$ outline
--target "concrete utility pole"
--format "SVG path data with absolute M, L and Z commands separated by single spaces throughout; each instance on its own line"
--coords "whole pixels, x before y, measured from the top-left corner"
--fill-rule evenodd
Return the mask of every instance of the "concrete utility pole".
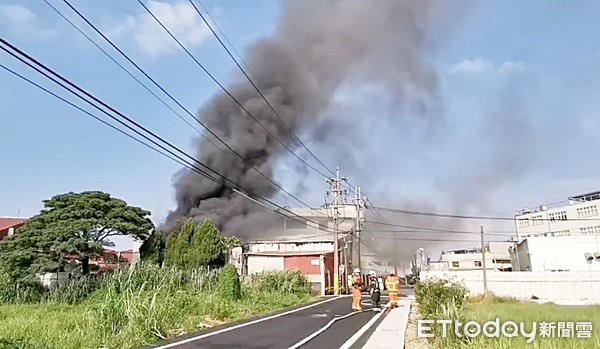
M 360 187 L 355 187 L 355 197 L 356 223 L 356 228 L 355 226 L 357 241 L 358 239 L 357 248 L 357 264 L 362 273 L 361 252 L 361 241 L 362 221 L 363 213 L 362 211 L 363 207 L 363 203 L 361 195 Z
M 333 210 L 334 234 L 334 295 L 340 295 L 339 280 L 340 282 L 339 273 L 339 243 L 338 239 L 339 229 L 339 209 L 341 192 L 340 187 L 340 182 L 346 180 L 345 176 L 341 178 L 339 176 L 339 167 L 336 167 L 336 177 L 327 179 L 326 181 L 330 186 L 331 188 L 328 192 L 328 194 L 332 194 L 333 198 L 333 202 L 332 206 Z
M 482 259 L 483 275 L 483 279 L 484 295 L 488 295 L 487 277 L 486 258 L 485 249 L 484 232 L 484 228 L 485 227 L 481 226 L 481 239 Z

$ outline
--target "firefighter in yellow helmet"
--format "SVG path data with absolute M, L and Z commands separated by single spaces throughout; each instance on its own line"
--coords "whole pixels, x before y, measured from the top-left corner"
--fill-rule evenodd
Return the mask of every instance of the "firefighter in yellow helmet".
M 400 288 L 400 282 L 397 276 L 392 272 L 386 280 L 386 287 L 388 291 L 389 298 L 388 307 L 389 307 L 393 308 L 398 306 L 398 300 Z
M 352 277 L 352 299 L 353 297 L 352 310 L 355 311 L 362 311 L 361 298 L 361 289 L 363 284 L 360 270 L 358 268 L 354 270 Z

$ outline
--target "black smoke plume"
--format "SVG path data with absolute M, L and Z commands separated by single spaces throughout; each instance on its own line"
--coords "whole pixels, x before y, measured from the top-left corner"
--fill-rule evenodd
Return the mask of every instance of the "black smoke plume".
M 292 149 L 300 149 L 289 130 L 297 134 L 317 124 L 323 125 L 318 133 L 330 137 L 343 137 L 343 131 L 336 127 L 337 122 L 324 122 L 335 95 L 343 85 L 367 85 L 377 86 L 395 99 L 395 103 L 405 101 L 421 109 L 429 104 L 431 97 L 437 98 L 438 90 L 437 75 L 426 59 L 432 44 L 430 34 L 440 22 L 436 22 L 444 13 L 437 1 L 419 0 L 287 0 L 282 3 L 283 11 L 275 31 L 270 37 L 260 40 L 248 48 L 246 58 L 252 78 L 285 122 L 285 127 L 247 81 L 243 80 L 228 87 L 237 100 L 265 126 Z M 278 191 L 252 167 L 256 168 L 273 179 L 273 168 L 286 151 L 282 146 L 225 94 L 218 94 L 200 110 L 201 120 L 244 158 L 239 158 L 221 144 L 218 150 L 204 140 L 198 140 L 197 159 L 239 184 L 248 192 L 266 197 L 273 197 Z M 174 177 L 177 207 L 170 213 L 164 227 L 168 231 L 176 228 L 191 216 L 196 222 L 211 217 L 225 233 L 246 237 L 271 229 L 277 220 L 277 216 L 229 189 L 225 183 L 216 184 L 184 168 Z M 458 5 L 452 1 L 452 8 L 456 9 Z M 446 17 L 442 25 L 448 25 Z

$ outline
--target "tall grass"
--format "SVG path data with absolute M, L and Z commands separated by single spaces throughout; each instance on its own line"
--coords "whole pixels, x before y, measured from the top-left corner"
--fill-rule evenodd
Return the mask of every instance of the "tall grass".
M 0 307 L 0 320 L 4 324 L 0 336 L 0 348 L 129 348 L 153 343 L 160 339 L 172 337 L 218 324 L 272 311 L 310 300 L 310 284 L 303 275 L 296 273 L 269 273 L 259 276 L 249 283 L 242 285 L 241 300 L 223 298 L 218 289 L 219 270 L 185 270 L 174 268 L 160 268 L 150 265 L 143 265 L 131 270 L 121 270 L 96 279 L 80 279 L 45 293 L 36 304 L 29 299 L 20 303 L 14 297 L 9 304 Z
M 501 324 L 507 321 L 512 321 L 518 323 L 523 322 L 527 332 L 531 331 L 533 323 L 552 322 L 570 322 L 591 321 L 593 325 L 593 337 L 589 339 L 567 338 L 559 338 L 560 331 L 556 330 L 554 337 L 548 338 L 541 337 L 538 330 L 537 336 L 533 342 L 528 344 L 524 336 L 512 337 L 488 338 L 482 335 L 472 338 L 465 336 L 458 337 L 451 326 L 446 337 L 442 337 L 442 325 L 432 325 L 433 334 L 432 343 L 436 348 L 464 349 L 547 348 L 551 349 L 568 348 L 600 348 L 600 332 L 597 328 L 600 324 L 600 307 L 578 307 L 522 302 L 513 298 L 499 297 L 493 295 L 466 297 L 466 289 L 460 285 L 443 280 L 433 280 L 419 283 L 415 291 L 422 319 L 433 320 L 457 320 L 464 324 L 470 321 L 474 321 L 481 325 L 489 321 L 493 321 L 498 318 Z

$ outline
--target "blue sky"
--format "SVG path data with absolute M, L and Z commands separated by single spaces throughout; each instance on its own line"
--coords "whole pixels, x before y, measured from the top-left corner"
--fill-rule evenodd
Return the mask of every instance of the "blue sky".
M 359 134 L 361 147 L 352 155 L 356 162 L 343 173 L 355 184 L 361 185 L 375 204 L 403 207 L 425 202 L 442 211 L 490 213 L 509 216 L 522 207 L 563 200 L 568 195 L 600 189 L 600 162 L 595 160 L 599 149 L 600 33 L 597 22 L 600 2 L 592 1 L 488 1 L 474 2 L 429 58 L 439 75 L 443 108 L 433 130 L 414 129 L 399 115 L 392 121 L 382 117 L 356 117 L 354 135 Z M 2 71 L 0 75 L 0 165 L 0 216 L 31 216 L 41 209 L 41 200 L 65 191 L 103 190 L 152 211 L 154 222 L 160 222 L 174 205 L 171 178 L 180 166 L 135 143 Z M 154 99 L 41 1 L 0 0 L 0 34 L 12 43 L 61 72 L 118 109 L 191 153 L 194 131 Z M 145 16 L 136 0 L 76 1 L 78 9 L 115 39 L 135 60 L 192 112 L 217 92 L 217 86 L 167 38 L 158 40 L 163 33 Z M 274 30 L 281 6 L 278 1 L 203 0 L 238 51 Z M 183 1 L 148 2 L 168 22 L 219 81 L 230 82 L 235 72 L 233 63 L 196 16 L 191 16 Z M 309 190 L 295 193 L 315 206 L 323 203 L 324 180 L 312 172 L 299 175 L 293 159 L 285 159 L 276 176 L 289 189 L 301 179 Z M 341 109 L 372 115 L 391 113 L 355 86 L 353 92 L 340 92 Z M 339 139 L 327 144 L 311 144 L 330 166 L 347 162 L 330 154 L 350 154 L 348 139 Z M 0 62 L 50 86 L 5 54 L 0 54 Z M 59 0 L 49 0 L 88 33 L 92 33 Z M 279 198 L 280 204 L 293 205 L 287 200 Z

